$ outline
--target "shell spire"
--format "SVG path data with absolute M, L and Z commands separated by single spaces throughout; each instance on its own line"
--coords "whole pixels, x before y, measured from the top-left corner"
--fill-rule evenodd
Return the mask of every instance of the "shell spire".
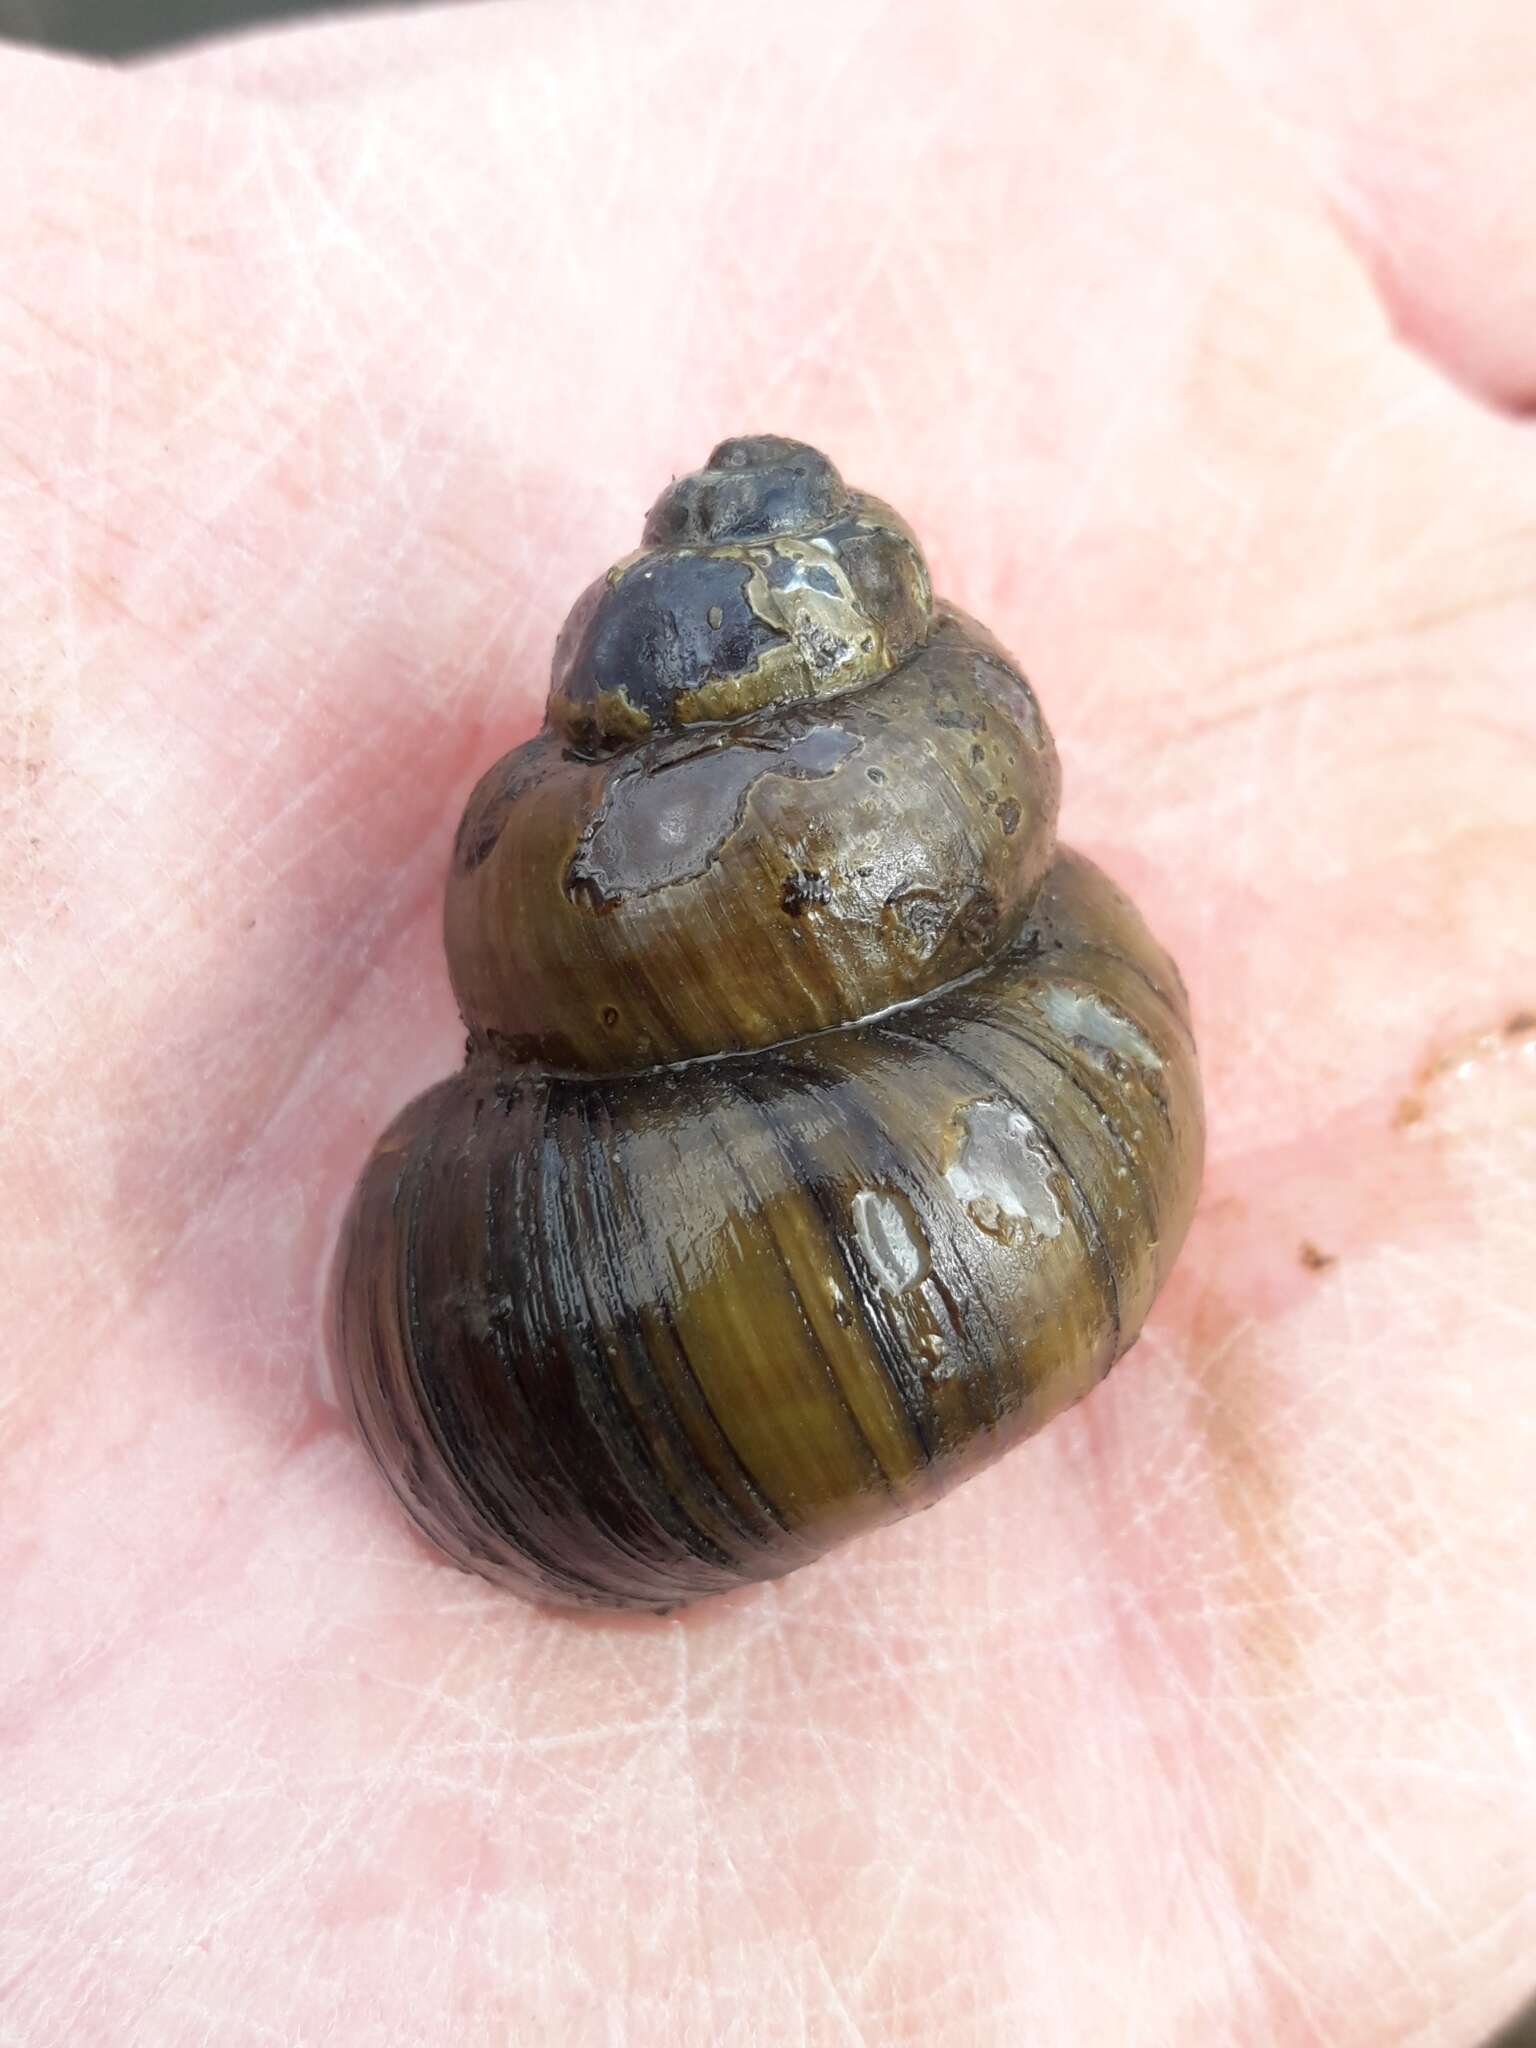
M 891 669 L 922 643 L 931 619 L 931 586 L 921 552 L 909 529 L 888 506 L 847 488 L 830 460 L 807 444 L 765 434 L 722 441 L 702 469 L 674 480 L 650 508 L 640 548 L 591 584 L 572 608 L 556 644 L 547 716 L 572 744 L 594 751 L 629 745 L 679 725 L 736 718 L 769 704 L 839 694 Z

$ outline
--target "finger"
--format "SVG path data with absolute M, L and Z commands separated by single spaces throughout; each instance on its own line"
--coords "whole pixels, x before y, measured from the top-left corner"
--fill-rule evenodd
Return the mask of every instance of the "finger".
M 1449 374 L 1496 406 L 1519 415 L 1536 406 L 1536 217 L 1529 198 L 1536 185 L 1536 19 L 1528 8 L 1495 0 L 1417 10 L 1407 32 L 1402 11 L 1381 0 L 1299 7 L 1266 0 L 1235 10 L 1211 0 L 1197 9 L 1201 28 L 1248 90 L 1268 103 L 1314 147 L 1322 184 L 1365 257 L 1400 333 Z

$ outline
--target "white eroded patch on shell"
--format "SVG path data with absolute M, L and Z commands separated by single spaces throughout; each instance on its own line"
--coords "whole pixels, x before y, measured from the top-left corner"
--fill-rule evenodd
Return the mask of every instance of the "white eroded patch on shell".
M 977 1228 L 1009 1244 L 1027 1235 L 1053 1240 L 1063 1229 L 1064 1214 L 1052 1181 L 1055 1171 L 1037 1127 L 1023 1111 L 1007 1101 L 985 1100 L 969 1104 L 957 1114 L 958 1143 L 945 1179 Z
M 864 1189 L 853 1198 L 852 1216 L 859 1247 L 881 1286 L 891 1293 L 902 1293 L 926 1279 L 930 1266 L 927 1243 L 905 1197 L 886 1190 Z
M 1161 1064 L 1158 1054 L 1146 1037 L 1129 1019 L 1095 995 L 1053 983 L 1037 991 L 1035 1004 L 1058 1034 L 1086 1046 L 1125 1059 L 1147 1072 L 1156 1072 Z

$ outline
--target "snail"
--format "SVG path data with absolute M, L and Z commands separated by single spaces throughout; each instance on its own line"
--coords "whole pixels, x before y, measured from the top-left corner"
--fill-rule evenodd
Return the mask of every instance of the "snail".
M 805 443 L 758 435 L 724 442 L 651 507 L 640 546 L 584 591 L 558 634 L 544 728 L 489 769 L 471 794 L 455 841 L 444 908 L 447 963 L 469 1040 L 465 1067 L 402 1111 L 361 1172 L 335 1255 L 330 1312 L 337 1385 L 368 1449 L 417 1527 L 454 1562 L 543 1604 L 660 1610 L 790 1571 L 858 1532 L 928 1505 L 1091 1390 L 1135 1339 L 1186 1233 L 1201 1176 L 1204 1116 L 1186 998 L 1178 973 L 1123 894 L 1089 861 L 1056 845 L 1059 763 L 1030 683 L 984 628 L 933 596 L 922 551 L 905 522 Z

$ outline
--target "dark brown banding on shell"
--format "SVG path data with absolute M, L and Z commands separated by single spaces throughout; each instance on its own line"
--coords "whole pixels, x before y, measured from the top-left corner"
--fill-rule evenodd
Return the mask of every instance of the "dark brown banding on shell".
M 859 1528 L 932 1499 L 1089 1389 L 1130 1339 L 1188 1224 L 1200 1158 L 1193 1052 L 1182 1001 L 1164 958 L 1103 877 L 1069 855 L 1050 871 L 1036 924 L 992 970 L 893 1017 L 776 1048 L 609 1081 L 523 1076 L 503 1101 L 476 1065 L 407 1112 L 406 1128 L 442 1134 L 402 1153 L 392 1132 L 359 1187 L 346 1272 L 413 1263 L 412 1296 L 342 1285 L 343 1353 L 369 1368 L 346 1376 L 375 1453 L 415 1478 L 399 1490 L 429 1535 L 463 1563 L 555 1602 L 658 1606 L 788 1569 Z M 458 1209 L 442 1175 L 462 1176 L 467 1211 L 491 1204 L 496 1258 L 468 1277 L 494 1305 L 494 1347 L 475 1339 L 455 1250 Z M 1115 1039 L 1142 1071 L 1119 1113 L 1093 1051 Z M 496 1481 L 466 1481 L 465 1460 L 476 1445 Z M 1154 1124 L 1163 1134 L 1148 1158 L 1129 1134 Z
M 425 1536 L 463 1566 L 552 1605 L 660 1608 L 791 1570 L 856 1532 L 929 1503 L 1087 1392 L 1134 1340 L 1183 1240 L 1199 1186 L 1204 1123 L 1181 980 L 1123 894 L 1085 860 L 1056 848 L 1057 756 L 1029 683 L 983 627 L 932 601 L 920 552 L 901 521 L 802 444 L 762 436 L 725 444 L 656 502 L 641 551 L 591 587 L 560 637 L 546 730 L 488 770 L 469 801 L 456 843 L 445 911 L 449 967 L 470 1035 L 469 1063 L 398 1116 L 358 1181 L 335 1265 L 331 1330 L 341 1388 L 369 1450 Z

